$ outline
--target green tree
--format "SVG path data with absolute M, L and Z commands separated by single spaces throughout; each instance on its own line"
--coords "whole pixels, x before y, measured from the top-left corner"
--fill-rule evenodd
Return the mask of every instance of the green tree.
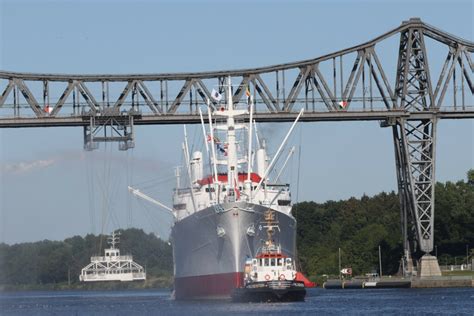
M 470 185 L 474 185 L 474 169 L 470 169 L 467 173 L 467 180 Z

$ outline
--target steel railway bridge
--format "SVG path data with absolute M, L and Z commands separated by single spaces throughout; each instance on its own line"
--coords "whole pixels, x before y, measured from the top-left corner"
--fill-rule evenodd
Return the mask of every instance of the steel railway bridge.
M 198 108 L 215 110 L 219 105 L 211 96 L 211 89 L 223 90 L 224 80 L 229 76 L 238 84 L 233 91 L 233 102 L 245 99 L 247 89 L 255 96 L 254 118 L 261 122 L 279 122 L 292 121 L 303 106 L 306 111 L 301 121 L 333 121 L 378 120 L 381 126 L 392 128 L 399 194 L 401 205 L 401 222 L 404 244 L 404 272 L 412 269 L 411 254 L 418 250 L 425 254 L 421 259 L 421 275 L 437 275 L 439 270 L 437 259 L 429 254 L 433 249 L 436 128 L 438 119 L 474 119 L 474 66 L 473 61 L 474 43 L 447 33 L 423 22 L 417 18 L 412 18 L 394 29 L 366 43 L 309 60 L 258 68 L 229 71 L 165 74 L 91 75 L 37 74 L 0 71 L 0 128 L 73 126 L 82 126 L 84 130 L 84 147 L 88 150 L 96 149 L 98 142 L 118 141 L 121 151 L 134 146 L 134 125 L 157 124 L 200 123 Z M 391 59 L 392 67 L 384 66 L 377 52 L 384 43 L 394 38 L 398 48 L 397 60 Z M 428 61 L 428 51 L 433 47 L 442 48 L 445 57 Z

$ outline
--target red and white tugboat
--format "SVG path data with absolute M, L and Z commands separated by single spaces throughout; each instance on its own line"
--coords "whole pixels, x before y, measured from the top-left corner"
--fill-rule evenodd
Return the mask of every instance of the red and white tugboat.
M 232 293 L 232 300 L 239 302 L 249 302 L 304 301 L 306 293 L 304 281 L 297 279 L 297 272 L 294 264 L 294 260 L 282 253 L 281 246 L 274 241 L 273 236 L 276 230 L 279 230 L 278 221 L 275 220 L 275 211 L 268 209 L 265 213 L 265 220 L 263 228 L 267 229 L 267 239 L 255 258 L 247 259 L 244 270 L 244 286 L 234 289 Z

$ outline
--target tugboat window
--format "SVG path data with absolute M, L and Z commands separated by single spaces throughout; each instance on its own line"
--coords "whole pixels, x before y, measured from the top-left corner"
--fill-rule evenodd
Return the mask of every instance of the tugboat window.
M 278 258 L 278 264 L 277 262 L 278 266 L 282 266 L 283 265 L 283 261 L 282 258 Z
M 271 260 L 271 266 L 275 266 L 275 260 L 273 257 Z

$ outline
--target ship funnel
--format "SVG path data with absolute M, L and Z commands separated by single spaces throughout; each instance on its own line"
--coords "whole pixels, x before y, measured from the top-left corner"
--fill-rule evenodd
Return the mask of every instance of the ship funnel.
M 202 152 L 198 151 L 194 151 L 192 155 L 192 158 L 190 162 L 191 168 L 191 173 L 192 181 L 193 183 L 203 178 L 203 173 Z

